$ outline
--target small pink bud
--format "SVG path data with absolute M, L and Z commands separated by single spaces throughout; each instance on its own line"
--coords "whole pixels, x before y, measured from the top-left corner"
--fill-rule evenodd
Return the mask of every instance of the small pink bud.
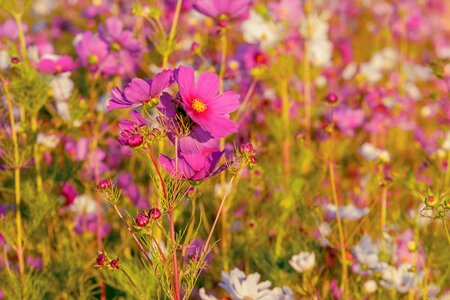
M 118 257 L 117 259 L 113 259 L 110 263 L 110 267 L 114 269 L 119 269 L 120 265 L 120 262 Z
M 240 152 L 244 154 L 250 155 L 250 156 L 255 154 L 255 152 L 252 144 L 250 143 L 245 143 L 240 146 Z
M 135 221 L 138 227 L 144 227 L 149 223 L 150 217 L 144 214 L 140 214 L 136 217 Z
M 198 43 L 194 41 L 191 46 L 191 50 L 192 52 L 196 52 L 199 48 L 200 47 L 199 43 Z
M 128 140 L 129 146 L 133 148 L 137 147 L 141 145 L 142 145 L 143 141 L 143 137 L 139 134 L 133 134 Z
M 107 259 L 105 254 L 101 253 L 99 253 L 96 260 L 96 264 L 100 266 L 103 266 L 105 264 L 106 260 Z
M 149 217 L 150 217 L 155 220 L 159 219 L 161 216 L 161 211 L 157 208 L 152 208 L 151 210 L 150 208 L 149 215 L 148 213 Z
M 98 183 L 97 185 L 97 189 L 102 190 L 109 189 L 112 185 L 111 181 L 108 179 L 101 179 Z
M 326 102 L 330 104 L 336 104 L 338 101 L 339 100 L 337 95 L 334 93 L 329 93 L 326 97 Z
M 17 57 L 11 57 L 11 60 L 10 60 L 12 64 L 16 64 L 20 62 L 20 59 Z
M 224 28 L 226 28 L 228 25 L 228 21 L 224 19 L 220 20 L 218 22 L 219 27 Z
M 257 158 L 254 156 L 252 156 L 249 158 L 251 163 L 253 164 L 257 164 Z

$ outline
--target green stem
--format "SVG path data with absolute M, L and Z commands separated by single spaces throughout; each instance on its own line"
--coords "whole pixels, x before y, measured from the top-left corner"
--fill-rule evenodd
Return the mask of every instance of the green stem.
M 39 147 L 37 143 L 36 142 L 33 146 L 34 157 L 36 172 L 36 179 L 37 191 L 39 195 L 42 193 L 43 189 L 43 181 L 41 173 L 41 157 L 39 151 Z M 37 132 L 38 123 L 37 122 L 37 113 L 36 113 L 32 115 L 31 124 L 32 132 L 35 133 Z
M 447 238 L 449 244 L 450 246 L 450 236 L 448 228 L 446 222 L 446 220 L 443 220 L 443 223 Z
M 169 57 L 172 52 L 173 51 L 172 46 L 175 36 L 177 25 L 178 23 L 181 10 L 182 0 L 178 0 L 176 6 L 175 12 L 171 28 L 164 53 L 163 54 L 163 69 L 166 69 L 168 66 L 168 61 Z
M 385 183 L 382 189 L 381 208 L 381 248 L 380 246 L 382 253 L 385 249 L 384 248 L 384 239 L 383 234 L 386 226 L 387 210 L 387 186 Z
M 343 290 L 344 299 L 346 299 L 347 295 L 348 274 L 346 253 L 345 248 L 345 238 L 344 231 L 340 214 L 339 209 L 339 203 L 337 195 L 336 187 L 334 170 L 333 153 L 334 149 L 333 145 L 334 143 L 333 141 L 334 137 L 331 137 L 332 140 L 331 155 L 328 165 L 330 180 L 332 191 L 332 196 L 336 210 L 336 217 L 338 229 L 340 244 L 340 248 L 342 264 L 342 278 L 341 287 Z
M 124 269 L 120 268 L 120 270 L 124 273 L 127 278 L 131 283 L 135 289 L 136 289 L 139 294 L 141 298 L 141 299 L 145 299 L 144 294 L 142 292 L 137 286 L 130 276 Z
M 220 86 L 219 93 L 223 93 L 224 88 L 223 85 L 223 81 L 226 68 L 227 47 L 227 38 L 226 31 L 225 29 L 221 32 L 220 36 L 221 50 L 221 63 L 219 72 L 219 76 Z
M 17 242 L 17 252 L 19 264 L 20 279 L 22 287 L 22 298 L 24 298 L 23 292 L 25 283 L 25 265 L 24 260 L 23 237 L 22 221 L 21 210 L 21 181 L 19 148 L 18 140 L 16 130 L 16 126 L 14 116 L 12 100 L 9 92 L 8 83 L 2 80 L 5 94 L 7 100 L 7 104 L 9 112 L 11 130 L 11 134 L 13 143 L 14 153 L 14 171 L 15 193 L 15 200 L 16 208 L 15 212 L 16 218 Z
M 309 40 L 305 38 L 305 51 L 303 61 L 304 83 L 304 90 L 305 112 L 305 122 L 306 132 L 305 137 L 307 142 L 311 141 L 310 140 L 311 132 L 311 78 L 311 70 L 309 61 L 310 45 Z
M 28 59 L 26 45 L 24 32 L 22 24 L 22 15 L 21 13 L 19 14 L 14 14 L 14 18 L 16 22 L 19 36 L 19 40 L 21 51 L 22 56 L 23 60 L 24 63 L 28 63 Z

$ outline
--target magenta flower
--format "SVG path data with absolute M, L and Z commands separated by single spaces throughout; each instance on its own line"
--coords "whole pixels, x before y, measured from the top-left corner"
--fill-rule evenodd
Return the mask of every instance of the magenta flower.
M 106 20 L 104 28 L 101 28 L 101 37 L 105 40 L 110 44 L 111 50 L 115 51 L 119 51 L 123 49 L 133 53 L 140 51 L 140 45 L 139 40 L 133 38 L 133 33 L 129 30 L 124 30 L 123 22 L 119 18 L 115 17 L 111 17 Z
M 42 59 L 38 64 L 37 66 L 37 70 L 43 73 L 52 75 L 66 72 L 74 70 L 76 68 L 76 64 L 72 58 L 70 56 L 64 55 L 64 56 L 52 58 L 51 57 L 47 58 L 47 57 Z
M 75 47 L 80 59 L 82 66 L 83 66 L 94 72 L 98 70 L 100 66 L 105 60 L 109 54 L 108 45 L 101 39 L 99 37 L 88 31 L 80 35 Z
M 365 118 L 365 112 L 361 109 L 353 109 L 341 107 L 335 109 L 333 113 L 333 119 L 339 129 L 344 133 L 350 136 L 352 136 L 355 130 L 360 127 L 363 123 Z
M 195 84 L 194 71 L 191 67 L 180 66 L 178 74 L 178 81 L 179 89 L 182 99 L 182 106 L 191 119 L 201 127 L 205 131 L 209 133 L 216 138 L 222 138 L 229 134 L 237 132 L 239 126 L 230 119 L 228 114 L 236 110 L 239 106 L 239 95 L 233 92 L 226 92 L 220 95 L 217 95 L 220 83 L 216 75 L 209 72 L 203 73 L 198 80 L 197 84 Z
M 122 91 L 117 87 L 112 90 L 111 93 L 112 98 L 109 103 L 106 109 L 133 108 L 151 102 L 158 102 L 162 92 L 171 84 L 172 72 L 168 70 L 165 70 L 154 76 L 153 80 L 145 80 L 138 78 L 133 78 L 126 88 Z
M 244 18 L 248 15 L 250 8 L 252 4 L 252 0 L 230 0 L 226 1 L 222 0 L 197 0 L 194 5 L 194 8 L 200 12 L 212 18 L 229 19 L 235 19 Z
M 219 167 L 217 166 L 223 154 L 223 151 L 217 151 L 205 156 L 200 153 L 190 155 L 179 152 L 178 155 L 178 162 L 162 154 L 159 157 L 159 162 L 163 167 L 171 176 L 183 179 L 198 181 L 215 175 L 226 169 L 228 165 L 224 164 Z

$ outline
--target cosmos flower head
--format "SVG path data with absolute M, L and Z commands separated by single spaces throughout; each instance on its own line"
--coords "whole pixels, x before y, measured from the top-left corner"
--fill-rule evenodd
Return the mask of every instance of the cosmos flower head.
M 215 175 L 226 169 L 229 165 L 225 164 L 219 166 L 219 162 L 223 155 L 223 151 L 217 151 L 205 156 L 200 153 L 190 155 L 179 152 L 177 159 L 173 159 L 161 154 L 159 158 L 159 161 L 162 166 L 172 177 L 176 177 L 187 180 L 199 181 Z
M 242 19 L 248 16 L 250 8 L 252 4 L 252 0 L 230 0 L 226 1 L 220 0 L 197 0 L 194 5 L 194 8 L 201 13 L 209 17 L 216 19 L 221 22 L 226 22 L 229 20 Z
M 153 106 L 157 105 L 159 102 L 159 98 L 164 90 L 171 84 L 172 74 L 171 70 L 165 70 L 156 75 L 150 80 L 146 80 L 139 78 L 133 78 L 123 91 L 116 87 L 111 91 L 112 100 L 111 98 L 106 109 L 134 108 L 146 104 Z
M 72 71 L 76 69 L 77 65 L 71 57 L 66 55 L 62 56 L 48 55 L 44 55 L 42 59 L 38 62 L 37 68 L 40 72 L 52 75 Z
M 220 83 L 218 77 L 210 72 L 206 72 L 201 75 L 196 84 L 193 67 L 180 66 L 177 79 L 178 81 L 179 91 L 182 100 L 181 105 L 190 118 L 196 123 L 205 131 L 215 138 L 222 138 L 230 134 L 237 132 L 239 126 L 229 118 L 229 114 L 237 109 L 240 105 L 239 100 L 240 95 L 231 91 L 217 95 Z

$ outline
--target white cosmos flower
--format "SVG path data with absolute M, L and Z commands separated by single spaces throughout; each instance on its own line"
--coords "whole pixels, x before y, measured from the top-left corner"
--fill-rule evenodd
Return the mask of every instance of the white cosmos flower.
M 84 194 L 75 197 L 74 202 L 70 205 L 70 210 L 78 214 L 88 214 L 93 213 L 97 211 L 97 205 L 93 198 L 90 195 Z
M 369 210 L 368 208 L 358 208 L 352 204 L 348 204 L 350 205 L 345 205 L 339 206 L 339 208 L 340 218 L 346 220 L 357 220 L 368 214 Z M 329 214 L 332 218 L 336 218 L 336 210 L 337 212 L 336 206 L 332 204 L 329 204 L 325 206 L 325 210 L 327 214 Z
M 65 101 L 70 98 L 71 95 L 74 87 L 74 83 L 70 78 L 71 73 L 70 72 L 66 72 L 52 77 L 51 81 L 50 82 L 50 86 L 52 90 L 52 94 L 55 99 L 57 102 L 64 101 Z
M 40 144 L 45 146 L 49 148 L 55 148 L 57 145 L 59 141 L 59 139 L 56 135 L 50 134 L 39 133 L 37 137 L 37 144 Z
M 252 10 L 249 15 L 248 19 L 242 23 L 241 28 L 243 33 L 243 37 L 246 42 L 252 44 L 256 43 L 260 43 L 262 49 L 268 49 L 275 45 L 281 37 L 281 27 L 273 22 L 265 20 L 261 15 L 256 12 Z
M 353 247 L 352 250 L 353 255 L 354 255 L 359 263 L 364 265 L 371 269 L 376 267 L 379 262 L 379 246 L 375 243 L 372 240 L 369 235 L 364 235 L 358 244 Z
M 11 58 L 7 50 L 1 50 L 0 53 L 0 70 L 4 70 L 8 68 L 11 64 Z
M 292 291 L 288 287 L 270 289 L 271 283 L 270 281 L 264 281 L 260 282 L 261 276 L 259 273 L 255 273 L 247 275 L 242 271 L 236 268 L 229 273 L 222 271 L 222 281 L 219 285 L 228 292 L 233 300 L 245 300 L 249 299 L 256 300 L 292 300 L 294 299 Z M 210 297 L 204 293 L 204 300 L 213 300 L 216 298 L 206 298 Z
M 369 280 L 364 283 L 363 288 L 365 292 L 365 293 L 369 294 L 373 293 L 377 290 L 378 286 L 375 280 Z
M 410 272 L 411 265 L 407 264 L 403 264 L 397 268 L 392 266 L 390 266 L 382 270 L 381 274 L 382 278 L 380 284 L 385 287 L 389 289 L 394 288 L 401 293 L 405 293 L 411 290 L 416 288 L 422 279 L 424 273 L 420 272 Z
M 292 256 L 292 257 L 289 262 L 289 263 L 293 269 L 294 268 L 297 272 L 302 273 L 313 268 L 315 265 L 315 254 L 310 252 L 300 252 L 299 254 Z
M 360 151 L 361 155 L 366 159 L 370 161 L 374 160 L 379 159 L 384 162 L 389 162 L 391 158 L 389 152 L 385 150 L 380 149 L 369 143 L 365 143 L 361 146 Z

